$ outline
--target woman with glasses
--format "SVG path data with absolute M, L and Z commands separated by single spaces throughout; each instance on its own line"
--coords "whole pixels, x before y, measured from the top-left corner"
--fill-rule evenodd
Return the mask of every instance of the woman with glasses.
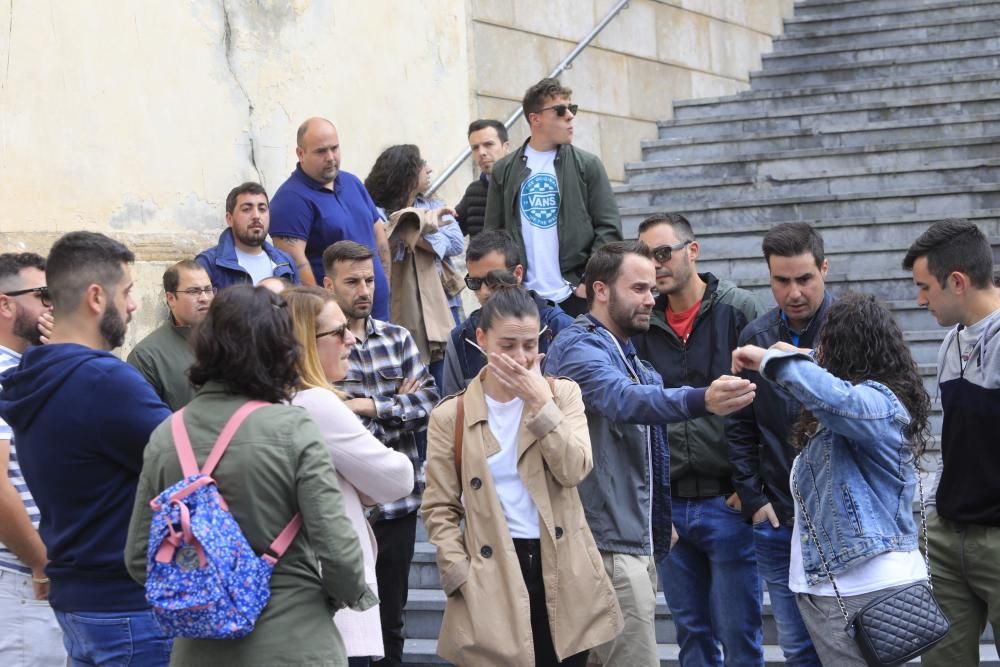
M 300 385 L 298 366 L 301 352 L 285 302 L 265 288 L 239 285 L 222 290 L 213 302 L 203 323 L 192 332 L 195 361 L 189 372 L 191 380 L 200 390 L 181 413 L 199 468 L 203 465 L 227 421 L 250 400 L 271 403 L 250 413 L 237 430 L 211 476 L 255 554 L 263 554 L 298 512 L 303 526 L 277 563 L 270 581 L 270 599 L 249 635 L 239 639 L 174 639 L 171 665 L 196 666 L 345 665 L 344 646 L 331 615 L 344 606 L 360 611 L 370 608 L 378 601 L 366 584 L 362 552 L 355 529 L 346 515 L 338 481 L 320 430 L 304 410 L 285 404 Z M 126 564 L 132 577 L 144 584 L 147 574 L 147 553 L 151 516 L 150 500 L 183 478 L 169 419 L 155 429 L 146 448 L 125 549 Z
M 588 650 L 617 636 L 623 625 L 618 603 L 587 524 L 576 486 L 592 469 L 590 441 L 580 389 L 571 380 L 543 378 L 539 368 L 543 355 L 538 355 L 539 314 L 533 298 L 519 286 L 499 287 L 482 309 L 477 337 L 489 363 L 464 392 L 444 400 L 431 414 L 422 512 L 429 539 L 437 548 L 437 561 L 443 589 L 448 596 L 438 644 L 438 654 L 457 665 L 538 666 L 587 664 Z
M 815 351 L 802 350 L 780 341 L 767 350 L 747 345 L 733 351 L 733 371 L 754 370 L 799 400 L 804 409 L 793 431 L 793 445 L 802 450 L 792 465 L 791 486 L 795 509 L 789 583 L 819 657 L 825 665 L 862 667 L 867 664 L 854 640 L 844 631 L 848 618 L 879 597 L 928 578 L 926 563 L 918 548 L 918 528 L 913 515 L 913 502 L 918 481 L 916 463 L 928 440 L 930 402 L 903 335 L 889 311 L 869 295 L 847 294 L 831 304 Z
M 290 403 L 305 409 L 319 427 L 335 467 L 346 511 L 360 540 L 364 556 L 365 578 L 370 588 L 377 593 L 375 570 L 376 540 L 363 511 L 366 506 L 394 501 L 411 493 L 414 485 L 413 466 L 406 455 L 386 447 L 373 436 L 343 402 L 342 397 L 330 384 L 344 378 L 348 370 L 348 358 L 355 341 L 343 313 L 330 292 L 318 287 L 293 287 L 282 293 L 291 313 L 296 338 L 301 348 L 298 364 L 299 385 Z M 341 610 L 333 618 L 343 638 L 351 667 L 364 667 L 384 655 L 379 610 L 377 606 L 363 611 Z

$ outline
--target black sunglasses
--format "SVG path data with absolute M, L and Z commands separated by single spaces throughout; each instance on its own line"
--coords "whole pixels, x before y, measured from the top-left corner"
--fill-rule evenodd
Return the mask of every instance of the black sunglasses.
M 555 111 L 556 115 L 560 117 L 565 117 L 567 110 L 575 116 L 577 113 L 579 106 L 578 104 L 558 104 L 547 107 L 544 107 L 538 111 L 540 113 L 550 109 Z
M 37 295 L 43 305 L 47 307 L 51 305 L 51 300 L 49 295 L 49 291 L 47 286 L 38 287 L 18 290 L 1 293 L 6 296 L 13 297 L 28 294 L 33 294 Z
M 335 336 L 343 340 L 345 334 L 349 324 L 345 323 L 339 326 L 332 330 L 324 332 L 317 333 L 315 337 L 317 340 L 323 337 L 330 336 Z
M 673 252 L 679 251 L 684 248 L 692 242 L 691 240 L 687 240 L 672 246 L 670 245 L 663 245 L 652 249 L 651 253 L 656 261 L 662 264 L 670 261 Z
M 516 285 L 516 279 L 504 277 L 497 277 L 493 275 L 488 275 L 482 278 L 472 277 L 466 273 L 464 280 L 466 286 L 473 292 L 478 291 L 484 284 L 491 289 L 495 289 L 500 286 L 512 286 Z

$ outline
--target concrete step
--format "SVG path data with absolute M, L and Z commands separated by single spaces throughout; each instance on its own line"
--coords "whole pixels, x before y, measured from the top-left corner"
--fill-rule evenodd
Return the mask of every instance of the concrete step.
M 718 179 L 737 177 L 749 177 L 760 179 L 771 177 L 784 178 L 802 175 L 806 171 L 810 173 L 836 172 L 851 169 L 915 168 L 929 164 L 993 158 L 1000 155 L 1000 133 L 975 137 L 935 139 L 885 144 L 803 149 L 745 154 L 738 157 L 732 156 L 708 157 L 694 156 L 684 159 L 649 160 L 625 164 L 627 185 L 651 184 L 655 183 L 676 184 L 689 180 Z
M 903 8 L 932 6 L 941 4 L 943 0 L 796 0 L 794 12 L 796 17 L 817 16 L 833 17 L 868 11 L 893 11 Z
M 878 217 L 866 216 L 802 219 L 820 231 L 824 238 L 825 246 L 832 251 L 836 248 L 867 244 L 877 247 L 907 247 L 931 224 L 941 219 L 939 213 L 894 215 Z M 748 258 L 756 256 L 763 266 L 761 240 L 774 224 L 769 220 L 760 220 L 752 223 L 707 225 L 703 224 L 699 215 L 693 214 L 689 217 L 704 252 L 717 256 L 736 254 Z M 986 235 L 992 237 L 1000 236 L 1000 210 L 981 209 L 968 212 L 966 218 L 977 224 Z M 639 219 L 626 219 L 625 238 L 636 239 Z
M 924 56 L 931 52 L 944 56 L 958 51 L 979 50 L 993 50 L 1000 47 L 1000 37 L 995 31 L 973 28 L 959 36 L 945 36 L 917 43 L 907 40 L 887 43 L 872 47 L 865 47 L 846 44 L 814 48 L 806 46 L 800 50 L 776 52 L 762 54 L 762 68 L 764 72 L 770 72 L 771 68 L 797 67 L 822 67 L 861 63 L 891 59 L 903 59 Z
M 790 37 L 828 29 L 846 30 L 856 28 L 865 28 L 873 26 L 889 29 L 902 25 L 937 24 L 944 22 L 979 17 L 987 14 L 1000 12 L 1000 0 L 947 0 L 924 5 L 889 7 L 858 7 L 848 8 L 834 15 L 821 16 L 811 15 L 797 15 L 784 20 L 785 34 Z
M 683 206 L 674 204 L 669 198 L 663 198 L 656 206 L 619 207 L 625 233 L 633 236 L 639 222 L 647 216 L 664 210 L 684 213 L 702 229 L 716 225 L 734 226 L 822 219 L 875 217 L 884 218 L 917 214 L 937 215 L 939 219 L 949 217 L 965 217 L 979 209 L 992 209 L 1000 207 L 1000 183 L 967 184 L 860 193 L 801 195 L 790 197 L 759 197 L 719 202 L 686 202 Z
M 737 114 L 759 114 L 776 111 L 799 110 L 805 107 L 828 106 L 879 102 L 893 104 L 914 100 L 925 100 L 930 98 L 996 95 L 1000 86 L 1000 74 L 991 71 L 965 74 L 947 74 L 892 80 L 869 81 L 789 90 L 767 91 L 752 91 L 731 96 L 674 102 L 674 118 L 685 119 Z
M 407 639 L 405 644 L 404 663 L 407 667 L 440 667 L 450 665 L 436 655 L 436 639 Z M 679 667 L 679 647 L 675 644 L 659 644 L 660 667 Z M 780 667 L 786 664 L 779 646 L 774 645 L 764 645 L 764 667 Z M 1000 664 L 995 647 L 991 644 L 985 643 L 980 645 L 981 665 L 985 667 L 996 667 Z M 919 658 L 906 664 L 920 664 Z
M 1000 61 L 1000 50 L 981 50 L 974 45 L 966 49 L 947 54 L 930 54 L 925 51 L 922 55 L 892 58 L 868 62 L 821 66 L 799 64 L 789 67 L 772 67 L 749 74 L 753 90 L 768 90 L 829 85 L 838 83 L 893 78 L 904 78 L 945 73 L 965 73 L 995 69 Z
M 760 177 L 737 176 L 721 179 L 683 180 L 644 184 L 616 186 L 615 191 L 619 207 L 660 206 L 667 202 L 672 209 L 682 209 L 693 203 L 705 201 L 725 201 L 767 196 L 809 196 L 829 194 L 861 195 L 865 193 L 943 185 L 1000 184 L 1000 158 L 920 165 L 911 167 L 862 168 L 779 177 L 767 175 Z
M 907 119 L 879 122 L 872 122 L 862 125 L 831 124 L 821 127 L 748 133 L 742 132 L 724 135 L 677 138 L 661 138 L 641 142 L 643 161 L 685 161 L 740 157 L 752 155 L 765 156 L 770 153 L 820 148 L 871 147 L 882 145 L 937 140 L 976 138 L 1000 134 L 1000 113 L 943 118 Z
M 939 118 L 953 120 L 959 117 L 999 113 L 1000 109 L 1000 90 L 994 90 L 986 93 L 963 96 L 951 95 L 946 97 L 872 101 L 858 104 L 852 103 L 772 110 L 768 109 L 707 116 L 697 116 L 658 122 L 659 136 L 664 139 L 680 139 L 686 137 L 710 137 L 720 135 L 834 127 L 863 127 L 866 123 Z
M 775 51 L 797 50 L 807 45 L 811 47 L 831 46 L 837 44 L 852 44 L 856 46 L 875 47 L 886 43 L 907 40 L 913 42 L 950 36 L 958 36 L 968 27 L 996 28 L 1000 18 L 1000 11 L 989 10 L 949 19 L 931 19 L 893 20 L 887 25 L 879 25 L 875 20 L 859 25 L 849 25 L 840 28 L 835 21 L 820 24 L 809 29 L 794 30 L 776 38 L 773 43 Z

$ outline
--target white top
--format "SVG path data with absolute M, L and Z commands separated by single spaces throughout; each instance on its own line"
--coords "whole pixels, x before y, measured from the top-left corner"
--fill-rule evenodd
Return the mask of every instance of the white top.
M 548 151 L 537 151 L 526 145 L 524 151 L 527 166 L 531 173 L 522 185 L 519 198 L 519 211 L 527 264 L 524 286 L 536 292 L 544 298 L 558 303 L 566 299 L 572 292 L 572 288 L 562 277 L 559 264 L 559 243 L 557 225 L 560 197 L 559 187 L 554 168 L 556 149 Z
M 273 276 L 273 272 L 276 265 L 263 250 L 258 254 L 254 255 L 248 254 L 237 248 L 235 248 L 238 263 L 250 274 L 253 285 L 257 285 L 262 279 Z
M 410 494 L 413 488 L 413 467 L 408 457 L 383 445 L 363 425 L 355 414 L 331 391 L 319 387 L 299 391 L 292 399 L 291 404 L 304 408 L 319 428 L 336 470 L 345 511 L 358 535 L 363 555 L 366 581 L 373 592 L 378 593 L 375 571 L 377 543 L 364 513 L 364 505 L 392 502 Z M 345 608 L 340 610 L 332 617 L 343 640 L 348 656 L 384 656 L 379 606 L 361 612 Z
M 512 539 L 539 539 L 538 510 L 517 472 L 517 438 L 523 411 L 523 401 L 517 398 L 505 403 L 498 402 L 487 395 L 488 423 L 491 432 L 500 445 L 501 451 L 489 457 L 487 461 L 508 526 Z
M 889 551 L 875 556 L 834 575 L 841 596 L 854 596 L 903 585 L 927 580 L 927 572 L 924 559 L 918 548 L 908 552 Z M 822 581 L 814 586 L 808 586 L 802 556 L 800 525 L 808 533 L 799 505 L 796 499 L 794 525 L 791 538 L 789 579 L 788 586 L 792 592 L 825 597 L 836 597 L 833 587 L 824 571 Z

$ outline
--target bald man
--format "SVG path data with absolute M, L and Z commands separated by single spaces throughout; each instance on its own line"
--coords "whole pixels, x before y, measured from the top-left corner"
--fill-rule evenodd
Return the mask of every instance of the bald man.
M 340 170 L 340 144 L 337 129 L 330 121 L 322 118 L 309 118 L 298 128 L 296 153 L 298 164 L 287 180 L 278 188 L 270 202 L 271 235 L 275 246 L 289 254 L 296 263 L 302 283 L 322 285 L 324 274 L 322 255 L 324 250 L 337 241 L 350 240 L 362 244 L 378 254 L 380 261 L 375 263 L 374 302 L 372 316 L 382 321 L 389 321 L 389 288 L 387 279 L 390 265 L 389 248 L 384 226 L 373 202 L 360 180 L 352 174 Z

